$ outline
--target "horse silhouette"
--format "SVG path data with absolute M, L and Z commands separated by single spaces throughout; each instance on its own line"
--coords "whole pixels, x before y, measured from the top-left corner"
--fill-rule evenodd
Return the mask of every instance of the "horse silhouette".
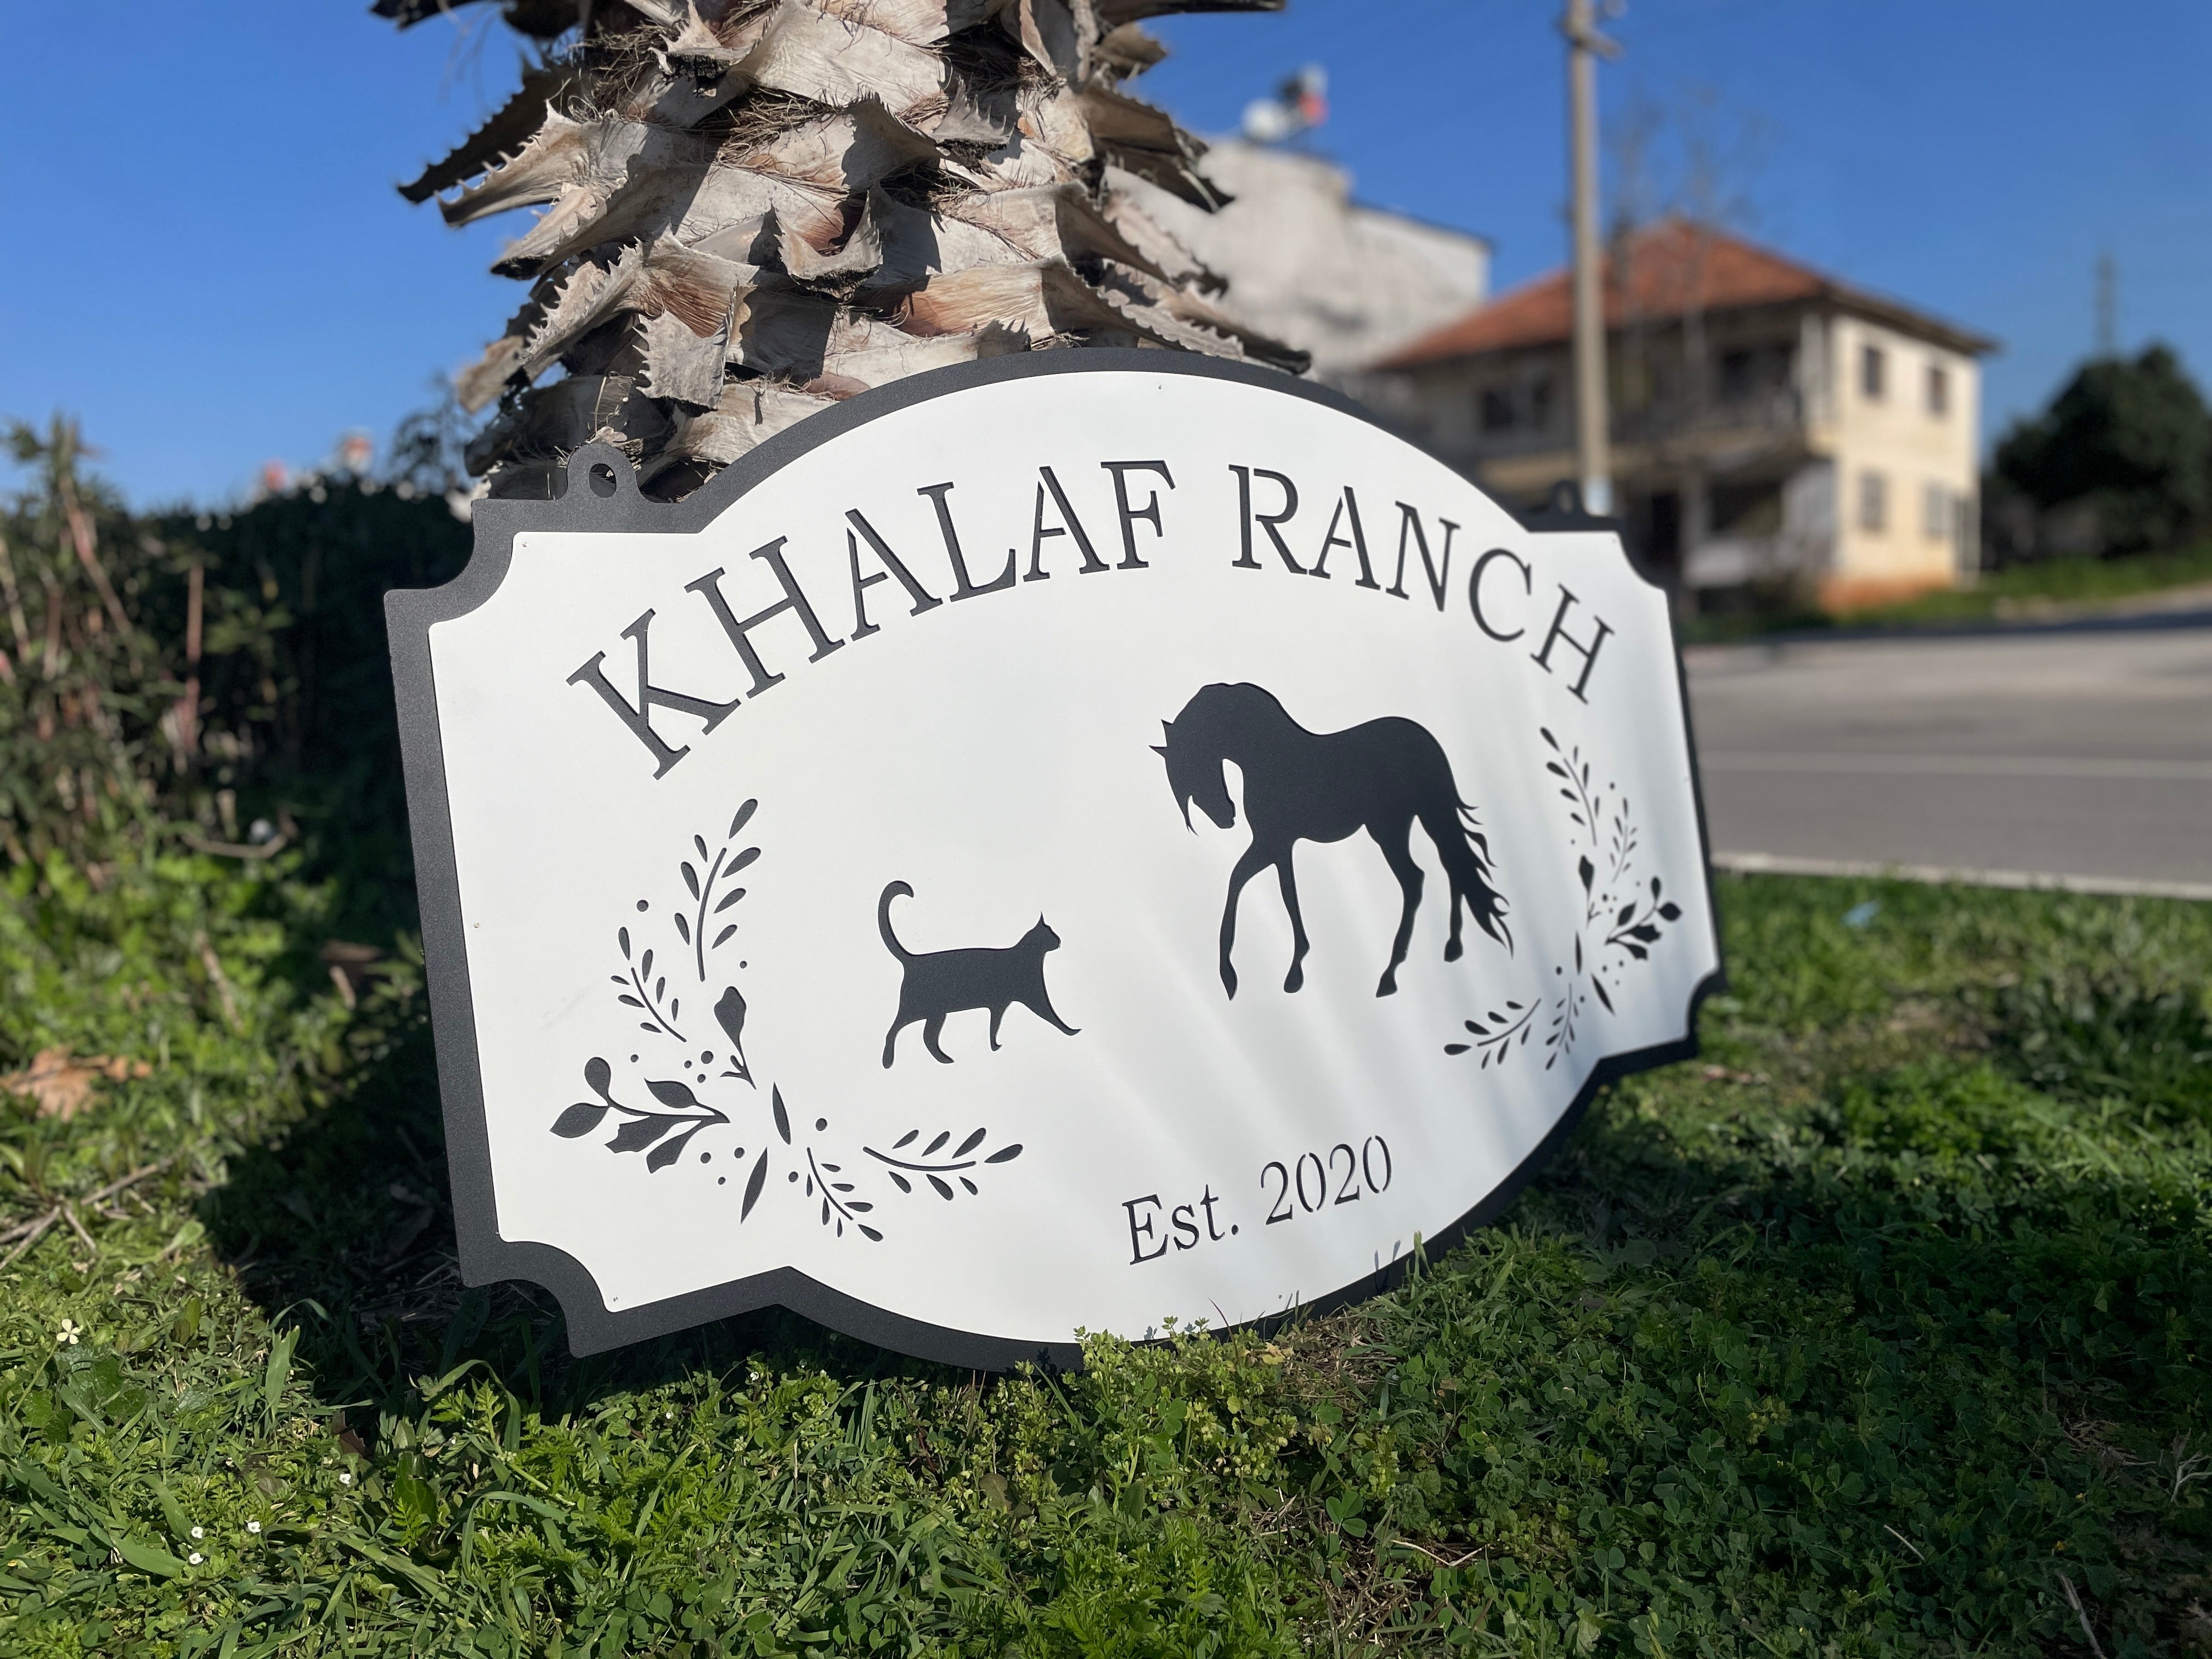
M 1389 716 L 1329 734 L 1308 732 L 1296 722 L 1271 693 L 1253 684 L 1213 684 L 1197 691 L 1174 720 L 1164 722 L 1166 743 L 1157 746 L 1187 826 L 1194 800 L 1219 829 L 1233 827 L 1237 811 L 1225 784 L 1224 762 L 1239 765 L 1252 842 L 1231 872 L 1219 939 L 1219 975 L 1231 999 L 1238 985 L 1232 959 L 1237 903 L 1243 886 L 1262 869 L 1273 866 L 1294 936 L 1294 951 L 1284 989 L 1297 992 L 1309 946 L 1297 892 L 1292 856 L 1298 840 L 1335 843 L 1364 829 L 1373 837 L 1401 885 L 1404 902 L 1389 963 L 1378 982 L 1377 997 L 1394 994 L 1422 896 L 1425 875 L 1409 850 L 1411 827 L 1417 819 L 1433 842 L 1450 885 L 1451 909 L 1445 961 L 1462 957 L 1462 905 L 1492 938 L 1512 948 L 1503 919 L 1505 902 L 1490 883 L 1489 848 L 1457 790 L 1448 758 L 1433 735 L 1413 720 Z

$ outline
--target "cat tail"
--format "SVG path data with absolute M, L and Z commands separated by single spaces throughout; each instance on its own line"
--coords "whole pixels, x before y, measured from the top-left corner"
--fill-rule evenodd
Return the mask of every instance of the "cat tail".
M 893 932 L 890 913 L 891 901 L 896 896 L 914 896 L 914 890 L 903 881 L 894 880 L 883 890 L 878 901 L 878 925 L 881 936 L 889 951 L 902 963 L 912 960 L 912 954 L 903 948 Z

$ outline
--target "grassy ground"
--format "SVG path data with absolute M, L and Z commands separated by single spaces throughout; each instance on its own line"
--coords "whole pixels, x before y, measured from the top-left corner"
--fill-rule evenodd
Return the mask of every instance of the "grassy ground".
M 1984 574 L 1972 586 L 1930 593 L 1901 602 L 1829 616 L 1807 605 L 1686 619 L 1681 625 L 1682 638 L 1688 643 L 1729 643 L 1779 630 L 1816 629 L 1836 626 L 1909 628 L 2068 617 L 2094 613 L 2104 607 L 2169 590 L 2212 585 L 2212 543 L 2178 552 L 2108 559 L 2077 558 L 2054 559 Z
M 2212 584 L 2212 544 L 2181 552 L 2112 559 L 2059 558 L 1984 574 L 1973 587 L 1930 594 L 1899 605 L 1852 613 L 1838 619 L 1848 624 L 1921 624 L 2033 617 L 2090 608 L 2174 587 Z
M 1186 1656 L 1369 1651 L 1574 1654 L 2168 1653 L 2212 1650 L 2209 1178 L 2212 1175 L 2212 906 L 1764 878 L 1723 885 L 1735 994 L 1707 1007 L 1707 1058 L 1615 1088 L 1512 1215 L 1389 1297 L 1276 1336 L 1139 1349 L 1099 1341 L 1082 1375 L 981 1379 L 908 1362 L 771 1315 L 576 1363 L 530 1297 L 458 1287 L 417 969 L 397 952 L 347 1009 L 313 948 L 370 927 L 345 891 L 203 858 L 82 875 L 16 868 L 0 897 L 0 1069 L 49 1046 L 149 1063 L 68 1121 L 0 1103 L 0 1230 L 64 1212 L 0 1277 L 0 1653 L 43 1655 L 919 1653 Z

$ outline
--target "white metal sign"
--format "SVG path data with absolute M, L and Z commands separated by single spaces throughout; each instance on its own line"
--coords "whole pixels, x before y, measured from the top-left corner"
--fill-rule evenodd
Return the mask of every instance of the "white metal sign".
M 480 504 L 475 560 L 454 584 L 389 599 L 465 1277 L 532 1279 L 557 1292 L 580 1352 L 775 1302 L 891 1346 L 975 1366 L 1073 1358 L 1079 1333 L 1238 1324 L 1359 1294 L 1504 1206 L 1606 1079 L 1692 1053 L 1695 1005 L 1720 974 L 1691 742 L 1667 605 L 1604 526 L 1535 531 L 1347 404 L 1279 375 L 1155 351 L 1030 354 L 921 375 L 809 419 L 676 506 L 644 501 L 611 448 L 580 451 L 558 501 Z

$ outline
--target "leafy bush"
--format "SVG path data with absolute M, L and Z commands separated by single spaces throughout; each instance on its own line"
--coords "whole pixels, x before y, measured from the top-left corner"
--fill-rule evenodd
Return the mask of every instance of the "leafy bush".
M 180 822 L 204 840 L 240 843 L 252 819 L 296 812 L 326 837 L 366 837 L 386 874 L 404 878 L 404 821 L 380 598 L 388 588 L 441 583 L 465 562 L 470 537 L 428 478 L 381 479 L 344 471 L 307 477 L 234 514 L 167 513 L 133 518 L 80 464 L 83 450 L 72 424 L 58 418 L 45 434 L 13 428 L 15 453 L 34 468 L 34 483 L 0 514 L 0 588 L 10 632 L 0 647 L 0 845 L 15 863 L 39 863 L 54 848 L 95 863 L 165 822 Z

